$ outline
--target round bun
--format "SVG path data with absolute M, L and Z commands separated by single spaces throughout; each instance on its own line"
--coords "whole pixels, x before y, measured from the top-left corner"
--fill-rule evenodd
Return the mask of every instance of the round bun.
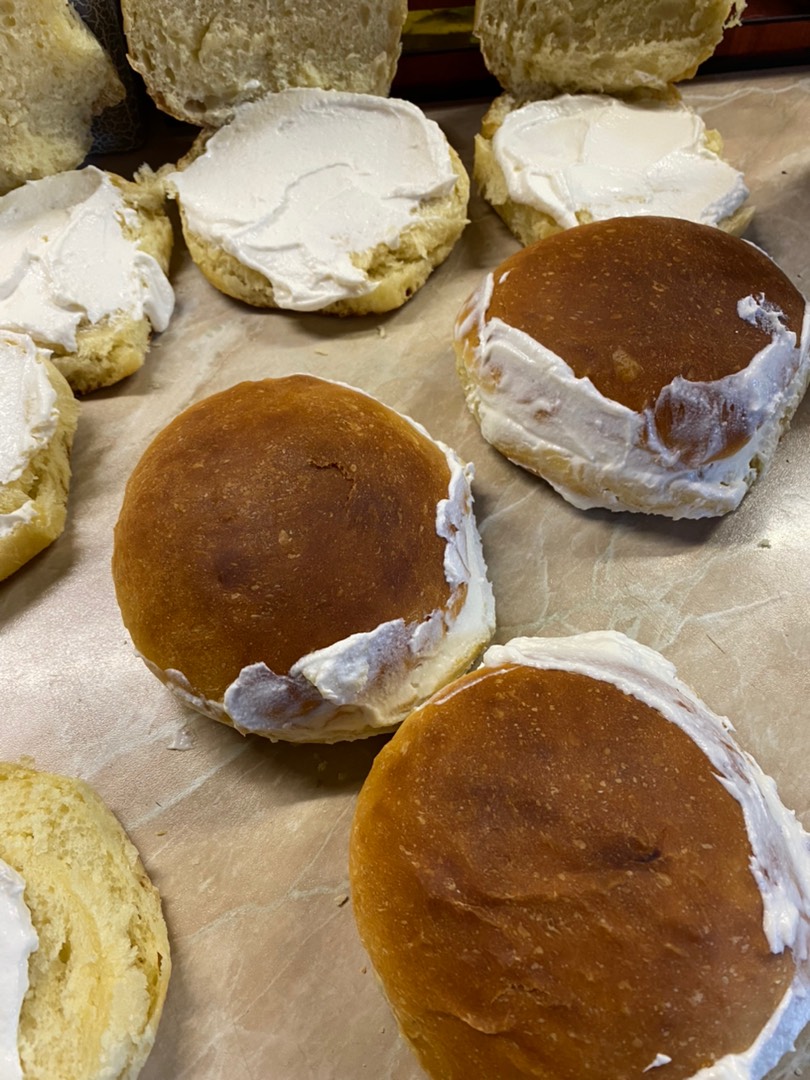
M 153 0 L 122 0 L 121 4 L 130 62 L 144 79 L 148 92 L 161 109 L 182 120 L 201 126 L 218 127 L 230 119 L 236 106 L 271 92 L 293 87 L 317 87 L 386 96 L 390 88 L 400 52 L 400 36 L 407 13 L 406 0 L 378 0 L 373 4 L 359 4 L 352 0 L 301 0 L 293 6 L 274 0 L 231 0 L 225 7 L 216 0 L 177 0 L 169 5 Z
M 148 448 L 130 478 L 115 533 L 113 571 L 121 613 L 137 649 L 158 676 L 196 708 L 243 731 L 291 741 L 336 741 L 390 729 L 417 703 L 470 665 L 494 629 L 492 599 L 473 515 L 468 472 L 449 449 L 433 441 L 421 427 L 358 390 L 304 375 L 237 385 L 186 410 Z
M 778 800 L 772 782 L 733 741 L 728 724 L 695 697 L 661 656 L 613 632 L 556 639 L 519 639 L 486 652 L 483 667 L 455 682 L 411 715 L 377 757 L 359 797 L 351 838 L 350 881 L 358 929 L 405 1037 L 432 1079 L 564 1080 L 585 1076 L 622 1080 L 652 1071 L 679 1080 L 697 1075 L 762 1077 L 780 1058 L 810 1016 L 807 994 L 810 858 L 807 834 Z
M 174 294 L 166 276 L 173 242 L 172 227 L 165 213 L 163 187 L 150 175 L 135 183 L 91 166 L 30 182 L 0 199 L 0 242 L 9 246 L 12 255 L 0 274 L 0 324 L 31 336 L 38 346 L 51 350 L 53 362 L 76 393 L 84 393 L 113 384 L 142 367 L 152 331 L 166 328 L 174 306 Z
M 571 4 L 566 0 L 477 0 L 475 28 L 486 65 L 504 89 L 524 100 L 548 96 L 556 91 L 573 92 L 625 93 L 636 89 L 665 90 L 671 83 L 690 78 L 704 60 L 711 56 L 722 37 L 725 27 L 737 22 L 745 0 L 683 0 L 675 5 L 666 0 L 652 0 L 641 5 L 634 0 L 603 0 L 598 4 Z
M 470 182 L 459 158 L 439 127 L 410 102 L 367 95 L 294 88 L 239 107 L 232 122 L 212 135 L 203 134 L 178 170 L 165 178 L 169 192 L 177 198 L 184 236 L 193 259 L 214 287 L 251 305 L 346 315 L 387 312 L 400 306 L 424 284 L 434 268 L 446 259 L 465 227 Z
M 45 773 L 14 764 L 0 762 L 0 860 L 24 879 L 24 901 L 39 942 L 28 960 L 28 989 L 21 1008 L 18 1043 L 23 1079 L 68 1078 L 72 1080 L 135 1080 L 152 1048 L 170 975 L 169 945 L 158 893 L 151 883 L 137 853 L 118 821 L 91 788 L 81 781 Z
M 754 209 L 744 204 L 748 194 L 742 175 L 721 158 L 723 143 L 718 132 L 707 130 L 701 118 L 676 96 L 667 100 L 641 96 L 630 102 L 603 95 L 564 95 L 520 105 L 509 95 L 500 95 L 488 110 L 475 141 L 474 177 L 482 194 L 523 244 L 533 243 L 566 228 L 612 217 L 645 214 L 681 217 L 718 227 L 740 236 L 752 220 Z
M 462 308 L 456 327 L 457 364 L 470 407 L 486 439 L 513 461 L 543 477 L 574 505 L 696 518 L 723 514 L 735 508 L 767 462 L 806 389 L 810 370 L 810 326 L 804 299 L 779 268 L 759 249 L 720 230 L 680 219 L 643 216 L 611 219 L 566 230 L 518 252 L 493 271 Z
M 66 381 L 50 361 L 47 352 L 37 349 L 29 338 L 0 330 L 0 410 L 5 438 L 0 446 L 0 580 L 8 577 L 50 544 L 62 533 L 65 524 L 70 476 L 70 453 L 78 418 L 78 406 Z

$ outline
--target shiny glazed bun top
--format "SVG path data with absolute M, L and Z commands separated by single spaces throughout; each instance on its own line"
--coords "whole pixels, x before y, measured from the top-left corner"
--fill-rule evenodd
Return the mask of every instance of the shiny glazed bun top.
M 239 384 L 188 409 L 162 432 L 147 449 L 129 481 L 116 532 L 113 570 L 121 612 L 137 649 L 163 679 L 192 696 L 202 709 L 221 707 L 227 691 L 245 669 L 283 677 L 304 657 L 392 622 L 405 627 L 421 624 L 435 612 L 456 616 L 464 605 L 467 585 L 449 580 L 445 568 L 446 539 L 437 533 L 438 504 L 449 500 L 454 458 L 413 423 L 364 393 L 307 375 Z M 272 684 L 273 701 L 254 702 L 273 731 L 273 713 L 313 711 L 307 685 L 279 680 Z M 226 704 L 222 719 L 244 728 Z M 464 507 L 471 516 L 469 486 Z

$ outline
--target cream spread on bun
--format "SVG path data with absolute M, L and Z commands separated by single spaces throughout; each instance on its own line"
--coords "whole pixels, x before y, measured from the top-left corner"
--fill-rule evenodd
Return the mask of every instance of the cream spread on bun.
M 0 198 L 0 246 L 4 252 L 0 272 L 0 326 L 29 334 L 41 345 L 74 352 L 80 325 L 95 324 L 123 313 L 135 320 L 146 316 L 157 331 L 167 328 L 175 300 L 172 289 L 158 262 L 127 235 L 126 226 L 133 223 L 135 212 L 126 206 L 123 195 L 107 173 L 91 167 L 34 180 Z
M 750 868 L 762 896 L 764 933 L 773 954 L 791 948 L 796 964 L 796 975 L 777 1009 L 751 1046 L 742 1053 L 729 1054 L 695 1074 L 694 1080 L 760 1080 L 790 1048 L 810 1016 L 810 838 L 796 818 L 780 801 L 774 781 L 734 742 L 730 721 L 711 712 L 677 676 L 674 668 L 662 655 L 614 631 L 600 631 L 559 638 L 517 638 L 502 646 L 491 646 L 484 655 L 482 668 L 516 664 L 571 672 L 609 683 L 653 708 L 688 734 L 712 763 L 717 780 L 740 804 L 752 852 Z M 649 1068 L 665 1065 L 665 1046 Z
M 46 367 L 32 340 L 26 336 L 0 331 L 0 487 L 18 480 L 22 476 L 35 454 L 49 443 L 56 430 L 58 418 L 56 393 L 49 379 Z M 0 538 L 8 535 L 20 525 L 31 521 L 36 515 L 33 501 L 29 499 L 16 509 L 0 513 Z
M 28 960 L 39 944 L 24 897 L 25 882 L 15 870 L 0 859 L 0 1074 L 4 1080 L 23 1080 L 18 1048 L 19 1018 L 23 999 L 28 988 Z
M 232 122 L 215 133 L 206 143 L 204 152 L 183 170 L 170 174 L 166 181 L 179 199 L 186 226 L 199 238 L 217 246 L 271 281 L 277 306 L 300 311 L 315 311 L 343 299 L 367 295 L 376 285 L 352 258 L 384 244 L 395 250 L 403 230 L 416 221 L 421 203 L 449 194 L 457 181 L 446 139 L 439 127 L 411 103 L 369 95 L 301 88 L 279 92 L 239 107 Z
M 686 104 L 657 102 L 629 103 L 612 97 L 586 94 L 562 96 L 531 102 L 509 112 L 492 138 L 492 148 L 511 200 L 547 214 L 563 229 L 578 225 L 582 214 L 588 221 L 622 216 L 644 214 L 681 217 L 713 226 L 733 215 L 749 194 L 741 174 L 725 162 L 709 147 L 704 121 Z

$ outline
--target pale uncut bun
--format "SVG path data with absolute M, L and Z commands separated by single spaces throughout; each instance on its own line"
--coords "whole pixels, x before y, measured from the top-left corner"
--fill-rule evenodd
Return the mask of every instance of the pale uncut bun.
M 242 106 L 231 123 L 213 134 L 203 133 L 176 173 L 166 176 L 167 187 L 178 201 L 184 237 L 193 260 L 211 283 L 222 292 L 254 306 L 309 311 L 343 316 L 386 312 L 402 306 L 448 256 L 466 225 L 470 181 L 459 157 L 437 125 L 407 101 L 294 88 Z M 393 206 L 405 197 L 409 183 L 420 181 L 404 162 L 409 153 L 427 156 L 438 152 L 443 175 L 437 191 L 418 192 L 412 212 L 393 233 L 389 224 L 375 230 L 369 247 L 352 247 L 355 225 L 370 219 L 379 204 Z M 324 111 L 350 118 L 364 152 L 373 156 L 347 170 L 347 142 L 329 143 L 324 138 Z M 415 123 L 399 146 L 399 130 L 381 128 L 370 135 L 366 120 L 374 107 L 384 114 L 399 109 Z M 301 224 L 293 221 L 297 185 L 320 175 L 329 177 L 327 191 L 301 206 Z M 302 265 L 315 284 L 299 296 L 278 274 L 289 273 L 296 250 L 303 250 Z M 375 184 L 383 155 L 399 161 L 399 176 L 385 200 L 378 199 Z M 223 181 L 223 170 L 242 160 L 253 168 L 253 179 L 236 180 L 244 194 L 237 210 L 233 176 Z M 271 239 L 258 242 L 249 254 L 238 247 L 255 233 L 283 231 L 279 258 Z M 290 174 L 290 186 L 272 195 L 268 176 Z M 349 280 L 336 259 L 346 259 L 361 281 Z M 335 242 L 331 259 L 320 253 L 323 242 Z M 304 229 L 315 213 L 321 214 L 312 233 Z M 336 188 L 350 174 L 353 187 Z M 301 164 L 307 151 L 306 169 Z
M 242 731 L 290 741 L 333 742 L 392 729 L 414 705 L 471 664 L 491 635 L 494 623 L 492 599 L 472 511 L 468 469 L 417 425 L 360 391 L 328 381 L 301 375 L 240 384 L 192 406 L 161 432 L 146 450 L 128 483 L 116 529 L 112 567 L 118 603 L 135 646 L 151 669 L 184 700 L 206 714 Z
M 27 357 L 44 368 L 55 398 L 51 413 L 53 430 L 47 439 L 34 446 L 21 472 L 16 470 L 13 477 L 0 476 L 0 580 L 8 577 L 50 544 L 62 533 L 65 524 L 70 476 L 70 454 L 78 417 L 78 406 L 66 381 L 49 360 L 46 352 L 37 350 L 30 339 L 0 330 L 0 364 L 22 363 Z M 0 414 L 12 420 L 27 407 L 25 400 L 16 402 L 13 417 L 7 410 L 11 403 L 0 403 Z
M 138 854 L 117 820 L 93 790 L 80 780 L 45 773 L 14 764 L 0 762 L 0 858 L 25 879 L 24 899 L 40 942 L 28 963 L 29 988 L 22 1005 L 18 1042 L 24 1080 L 135 1080 L 152 1048 L 166 993 L 170 971 L 169 945 L 158 893 L 148 878 Z
M 613 219 L 572 228 L 527 247 L 502 263 L 466 302 L 457 321 L 455 339 L 459 373 L 471 409 L 486 439 L 512 461 L 543 477 L 573 505 L 697 518 L 723 514 L 737 507 L 756 477 L 764 471 L 810 379 L 810 325 L 804 300 L 782 271 L 759 249 L 716 228 L 678 219 L 640 216 Z
M 3 58 L 3 70 L 0 82 L 0 194 L 27 180 L 53 174 L 80 164 L 90 149 L 92 117 L 123 99 L 125 92 L 109 56 L 66 0 L 4 0 L 0 22 L 0 54 Z
M 504 89 L 522 99 L 542 98 L 558 91 L 620 93 L 637 89 L 664 90 L 672 83 L 692 77 L 698 66 L 714 52 L 726 26 L 736 24 L 745 5 L 744 0 L 684 0 L 675 4 L 662 0 L 640 3 L 635 0 L 603 0 L 599 4 L 585 3 L 573 5 L 564 0 L 476 0 L 475 29 L 487 67 Z
M 473 175 L 482 194 L 524 246 L 536 242 L 575 224 L 585 224 L 595 218 L 587 203 L 573 205 L 572 209 L 576 220 L 567 224 L 550 212 L 531 202 L 525 179 L 520 178 L 521 195 L 512 193 L 493 140 L 507 117 L 519 109 L 529 110 L 543 108 L 546 102 L 531 103 L 521 106 L 511 95 L 503 94 L 494 101 L 483 118 L 481 130 L 475 138 Z M 663 169 L 651 158 L 648 203 L 639 198 L 634 163 L 627 166 L 631 177 L 631 192 L 620 205 L 620 213 L 668 213 L 672 211 L 650 209 L 656 206 L 665 206 L 673 201 L 668 192 L 690 191 L 690 203 L 695 195 L 694 172 L 685 177 L 689 186 L 685 188 L 680 184 L 681 174 L 672 172 L 672 165 Z M 729 207 L 714 207 L 711 194 L 706 195 L 700 205 L 703 216 L 695 216 L 690 219 L 714 225 L 734 235 L 741 236 L 753 218 L 754 208 L 742 204 L 748 193 L 740 174 L 734 174 L 728 165 L 728 193 L 724 201 Z M 613 106 L 629 117 L 631 111 L 659 113 L 665 121 L 667 110 L 685 111 L 687 107 L 675 96 L 667 100 L 638 98 L 629 103 L 614 99 Z M 699 167 L 705 170 L 709 158 L 719 159 L 717 167 L 722 168 L 723 141 L 718 131 L 703 128 L 699 154 Z M 609 189 L 615 188 L 617 176 L 595 170 L 595 180 Z M 550 171 L 559 162 L 559 148 L 547 158 Z M 565 189 L 559 195 L 566 205 L 575 192 Z M 612 166 L 621 168 L 623 163 L 620 158 Z M 548 99 L 548 106 L 562 99 Z M 695 116 L 695 123 L 702 126 L 702 122 Z M 597 186 L 593 194 L 602 195 Z M 576 130 L 577 122 L 572 120 L 572 127 Z M 677 216 L 692 216 L 685 212 Z
M 172 225 L 165 213 L 163 187 L 148 171 L 135 183 L 91 166 L 34 181 L 0 198 L 0 240 L 10 235 L 17 260 L 0 273 L 0 324 L 30 335 L 38 345 L 52 351 L 52 360 L 76 393 L 86 393 L 115 383 L 142 367 L 153 329 L 165 329 L 173 307 L 173 292 L 166 276 L 173 243 Z M 27 247 L 18 240 L 24 228 L 28 234 Z
M 758 1080 L 775 1064 L 810 1017 L 808 938 L 810 919 L 810 838 L 780 802 L 772 782 L 734 742 L 728 722 L 712 713 L 678 678 L 665 658 L 619 634 L 606 632 L 554 639 L 521 639 L 487 650 L 482 667 L 447 687 L 409 717 L 379 754 L 360 793 L 351 836 L 350 881 L 357 926 L 404 1036 L 432 1080 L 570 1080 L 577 1077 L 622 1080 L 643 1075 Z
M 400 35 L 407 13 L 406 0 L 331 0 L 300 0 L 294 5 L 273 0 L 232 0 L 226 6 L 216 0 L 179 0 L 168 5 L 157 0 L 121 0 L 130 64 L 143 76 L 148 92 L 160 108 L 178 118 L 201 126 L 218 127 L 230 118 L 235 106 L 271 92 L 297 86 L 317 87 L 385 95 L 389 92 L 400 52 Z

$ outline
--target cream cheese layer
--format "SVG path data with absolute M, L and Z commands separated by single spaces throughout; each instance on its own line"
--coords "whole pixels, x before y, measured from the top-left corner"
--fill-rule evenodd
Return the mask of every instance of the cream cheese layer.
M 752 852 L 750 867 L 762 897 L 764 934 L 773 953 L 790 947 L 797 965 L 795 978 L 772 1017 L 749 1048 L 740 1054 L 729 1054 L 695 1074 L 693 1080 L 761 1080 L 791 1047 L 810 1016 L 810 840 L 793 813 L 781 803 L 774 782 L 734 741 L 730 721 L 712 712 L 677 676 L 673 665 L 658 653 L 615 631 L 599 631 L 558 638 L 517 638 L 502 646 L 490 646 L 482 660 L 483 668 L 515 663 L 545 669 L 569 671 L 606 682 L 653 708 L 687 733 L 709 759 L 719 782 L 740 804 Z M 665 1045 L 653 1066 L 663 1064 Z
M 0 487 L 19 480 L 35 455 L 49 443 L 56 430 L 58 419 L 56 392 L 51 384 L 42 356 L 30 338 L 9 332 L 0 331 Z M 17 509 L 0 514 L 0 538 L 7 536 L 20 525 L 31 521 L 35 516 L 34 503 L 30 499 Z
M 135 320 L 146 316 L 156 331 L 165 330 L 174 308 L 174 293 L 158 262 L 126 235 L 125 226 L 134 223 L 135 211 L 127 207 L 122 193 L 106 172 L 90 167 L 32 181 L 0 198 L 0 247 L 4 253 L 0 273 L 0 326 L 30 335 L 39 344 L 55 351 L 72 352 L 77 348 L 77 332 L 81 326 L 97 324 L 123 314 Z
M 39 943 L 24 896 L 25 882 L 15 870 L 0 859 L 0 1075 L 5 1080 L 22 1080 L 23 1075 L 18 1050 L 18 1030 L 22 1002 L 29 985 L 28 960 L 31 953 L 37 949 Z
M 202 240 L 219 247 L 271 281 L 277 306 L 300 311 L 318 310 L 340 300 L 366 295 L 377 286 L 352 258 L 382 245 L 396 249 L 403 230 L 418 220 L 417 213 L 424 202 L 450 194 L 457 180 L 446 139 L 438 126 L 409 102 L 369 95 L 311 89 L 292 89 L 273 94 L 238 108 L 232 122 L 208 139 L 204 153 L 183 170 L 171 174 L 166 181 L 178 197 L 187 227 Z
M 565 95 L 529 103 L 509 112 L 491 140 L 495 159 L 503 175 L 510 199 L 532 207 L 551 217 L 563 229 L 579 225 L 578 214 L 585 214 L 587 221 L 644 214 L 677 217 L 712 225 L 732 215 L 749 195 L 742 176 L 708 147 L 705 123 L 684 103 L 647 102 L 630 104 L 606 95 Z

